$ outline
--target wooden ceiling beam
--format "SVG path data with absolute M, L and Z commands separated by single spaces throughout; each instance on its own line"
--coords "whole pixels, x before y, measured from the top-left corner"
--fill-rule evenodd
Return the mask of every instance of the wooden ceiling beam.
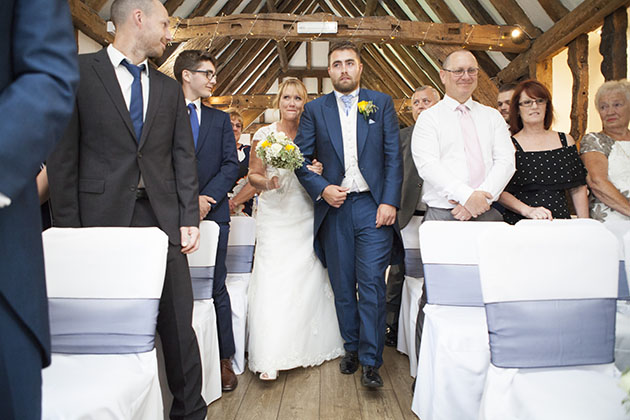
M 381 55 L 387 60 L 394 65 L 396 71 L 406 80 L 411 91 L 413 91 L 416 87 L 427 83 L 419 75 L 425 76 L 422 72 L 418 72 L 416 69 L 412 70 L 413 67 L 408 66 L 408 63 L 391 50 L 388 45 L 382 45 L 380 46 L 374 46 L 374 48 L 378 49 Z
M 402 0 L 416 18 L 419 21 L 432 22 L 432 19 L 430 17 L 420 5 L 417 0 Z
M 268 41 L 264 40 L 253 40 L 241 43 L 237 50 L 229 50 L 229 54 L 223 54 L 219 57 L 220 65 L 218 70 L 219 80 L 214 89 L 218 92 L 223 92 L 231 83 L 235 79 L 241 74 L 250 62 L 252 57 L 256 57 L 260 54 L 267 55 L 274 46 Z M 237 40 L 231 44 L 240 44 Z
M 72 21 L 75 28 L 80 30 L 86 34 L 86 35 L 100 44 L 106 46 L 113 42 L 114 37 L 107 30 L 106 22 L 86 4 L 79 0 L 68 0 L 72 17 Z
M 252 84 L 250 88 L 245 90 L 254 94 L 266 93 L 280 74 L 281 70 L 279 61 L 276 57 L 271 60 L 271 64 L 262 76 Z M 300 44 L 295 42 L 291 42 L 287 44 L 287 54 L 290 59 L 297 51 Z M 262 65 L 261 68 L 265 69 Z
M 288 61 L 285 46 L 284 40 L 276 40 L 276 46 L 277 52 L 281 66 L 282 70 L 285 71 L 288 69 Z M 266 0 L 267 9 L 272 13 L 278 13 L 275 7 L 274 0 Z
M 235 9 L 240 5 L 240 1 L 236 1 L 232 0 L 234 1 L 227 1 L 217 14 L 217 16 L 225 15 L 224 16 L 232 15 Z
M 530 64 L 544 59 L 560 50 L 581 34 L 590 32 L 603 22 L 604 18 L 620 7 L 626 7 L 630 4 L 630 0 L 585 0 L 532 43 L 531 48 L 517 57 L 505 68 L 496 75 L 501 83 L 511 82 L 526 74 Z
M 239 53 L 238 57 L 235 62 L 229 62 L 230 72 L 221 76 L 221 83 L 217 83 L 215 90 L 218 94 L 223 95 L 231 93 L 248 77 L 255 71 L 257 65 L 261 63 L 272 51 L 276 47 L 270 42 L 265 40 L 247 41 L 248 47 L 245 51 L 248 54 Z
M 86 0 L 85 2 L 88 7 L 89 7 L 97 13 L 102 9 L 107 2 L 107 0 Z
M 375 12 L 378 1 L 379 0 L 367 0 L 363 15 L 366 16 L 372 16 Z
M 497 24 L 494 20 L 486 10 L 480 3 L 479 0 L 459 0 L 472 17 L 478 24 Z
M 560 0 L 538 0 L 538 1 L 550 18 L 555 22 L 556 22 L 569 13 L 569 10 L 562 4 Z
M 627 77 L 627 42 L 626 35 L 628 28 L 628 17 L 626 8 L 620 8 L 605 18 L 601 33 L 601 39 L 599 51 L 603 58 L 600 69 L 606 81 L 623 79 Z
M 212 55 L 216 56 L 219 52 L 229 44 L 230 40 L 226 37 L 221 37 L 213 39 L 210 37 L 200 37 L 202 38 L 191 39 L 180 44 L 175 50 L 158 68 L 161 72 L 169 76 L 173 76 L 173 66 L 177 57 L 182 51 L 196 49 L 208 51 Z
M 258 0 L 260 1 L 251 0 L 243 10 L 241 13 L 244 14 L 251 14 L 256 13 L 257 9 L 261 6 L 262 3 L 262 7 L 260 10 L 261 13 L 265 13 L 267 12 L 266 5 L 266 0 Z
M 216 33 L 236 39 L 281 39 L 287 41 L 312 41 L 313 34 L 297 34 L 297 22 L 337 21 L 339 28 L 337 34 L 322 34 L 318 39 L 324 40 L 352 38 L 358 42 L 375 43 L 385 42 L 397 44 L 416 44 L 420 42 L 464 46 L 472 50 L 485 50 L 490 48 L 500 51 L 521 52 L 527 50 L 529 44 L 527 40 L 520 44 L 514 43 L 510 35 L 515 26 L 473 25 L 462 23 L 439 24 L 404 20 L 400 20 L 395 17 L 374 17 L 356 18 L 342 17 L 326 14 L 293 15 L 287 14 L 258 14 L 256 15 L 236 15 L 216 17 L 200 17 L 182 20 L 171 18 L 173 30 L 177 27 L 174 36 L 174 42 L 181 42 L 195 37 L 212 35 Z
M 205 16 L 214 5 L 216 4 L 217 0 L 201 0 L 197 5 L 190 13 L 187 17 L 188 18 L 193 18 L 203 16 Z
M 501 15 L 508 24 L 520 25 L 523 31 L 525 31 L 529 36 L 529 38 L 536 38 L 543 32 L 534 25 L 517 2 L 514 0 L 490 0 L 492 4 L 500 15 Z
M 179 8 L 184 1 L 185 0 L 166 0 L 165 4 L 164 2 L 164 7 L 165 7 L 167 11 L 169 16 L 172 16 L 175 11 Z
M 410 68 L 416 68 L 419 74 L 424 74 L 424 77 L 420 76 L 422 80 L 426 80 L 424 84 L 434 86 L 436 89 L 441 90 L 441 84 L 439 76 L 439 72 L 416 47 L 410 46 L 404 46 L 392 45 L 392 47 L 400 57 L 406 57 Z

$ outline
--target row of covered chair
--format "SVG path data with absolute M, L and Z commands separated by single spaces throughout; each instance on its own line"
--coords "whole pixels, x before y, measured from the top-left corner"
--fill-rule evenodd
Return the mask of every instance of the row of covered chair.
M 147 419 L 168 418 L 168 407 L 172 398 L 166 384 L 160 345 L 155 330 L 166 265 L 168 237 L 157 228 L 110 228 L 50 229 L 43 233 L 43 238 L 51 324 L 52 364 L 43 371 L 43 419 Z M 200 224 L 201 240 L 199 250 L 188 256 L 194 293 L 193 325 L 199 344 L 203 374 L 202 395 L 208 404 L 221 396 L 219 353 L 215 311 L 212 299 L 212 285 L 219 229 L 214 222 L 204 221 Z M 233 315 L 237 353 L 232 364 L 242 372 L 244 363 L 246 304 L 246 290 L 253 259 L 255 222 L 253 218 L 235 217 L 231 224 L 232 233 L 228 247 L 228 288 L 233 304 Z
M 501 223 L 426 222 L 419 230 L 428 303 L 425 307 L 425 319 L 412 409 L 421 419 L 503 419 L 624 418 L 625 412 L 621 404 L 623 393 L 617 386 L 619 372 L 612 363 L 615 339 L 615 315 L 619 293 L 619 241 L 597 221 L 555 221 L 551 222 L 521 222 L 514 227 Z M 630 245 L 630 233 L 624 236 Z M 625 265 L 621 276 L 625 281 Z

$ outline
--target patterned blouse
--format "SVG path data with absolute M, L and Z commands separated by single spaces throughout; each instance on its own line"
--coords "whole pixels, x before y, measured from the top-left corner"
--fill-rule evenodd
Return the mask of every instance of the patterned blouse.
M 608 160 L 608 176 L 609 180 L 620 192 L 625 198 L 630 198 L 630 141 L 616 141 L 604 133 L 588 133 L 582 139 L 580 143 L 580 154 L 591 152 L 598 152 L 604 154 Z M 630 218 L 614 210 L 602 202 L 591 192 L 590 197 L 590 217 L 599 221 L 622 220 L 630 220 Z

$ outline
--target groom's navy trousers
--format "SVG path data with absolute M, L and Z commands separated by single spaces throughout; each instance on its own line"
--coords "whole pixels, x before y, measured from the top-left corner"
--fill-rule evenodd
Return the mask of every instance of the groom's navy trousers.
M 377 205 L 369 192 L 362 193 L 350 193 L 343 204 L 338 208 L 330 208 L 320 231 L 330 279 L 334 293 L 337 316 L 346 351 L 358 351 L 360 364 L 379 367 L 383 364 L 382 355 L 384 345 L 386 296 L 385 271 L 389 263 L 393 243 L 394 231 L 392 226 L 375 227 Z M 354 260 L 354 264 L 347 263 Z M 359 297 L 357 302 L 357 290 Z

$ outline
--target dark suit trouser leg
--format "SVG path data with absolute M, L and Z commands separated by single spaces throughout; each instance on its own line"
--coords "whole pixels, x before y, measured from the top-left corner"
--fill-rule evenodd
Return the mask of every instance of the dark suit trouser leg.
M 349 195 L 344 204 L 338 209 L 330 209 L 322 228 L 324 245 L 331 283 L 335 296 L 335 301 L 340 328 L 347 351 L 358 351 L 360 364 L 378 367 L 382 366 L 382 354 L 384 346 L 385 322 L 385 271 L 389 263 L 393 240 L 393 231 L 392 227 L 375 228 L 376 212 L 376 205 L 370 194 Z
M 403 284 L 404 280 L 404 263 L 391 266 L 388 274 L 386 286 L 386 306 L 387 310 L 386 319 L 386 324 L 391 330 L 396 331 L 398 330 L 398 325 L 401 302 Z
M 232 323 L 232 314 L 230 298 L 225 283 L 227 274 L 226 263 L 225 265 L 228 244 L 229 230 L 229 223 L 225 222 L 219 222 L 220 231 L 215 266 L 215 274 L 213 284 L 213 297 L 217 320 L 217 325 L 220 354 L 220 359 L 227 359 L 232 357 L 235 352 L 235 348 Z
M 157 331 L 161 336 L 168 384 L 174 399 L 170 412 L 171 420 L 188 419 L 205 419 L 207 415 L 207 405 L 201 396 L 202 376 L 201 363 L 198 344 L 192 325 L 192 314 L 193 302 L 191 280 L 186 256 L 182 254 L 180 245 L 174 245 L 169 242 L 165 280 L 159 307 L 159 313 L 157 323 Z M 158 226 L 157 221 L 148 200 L 144 199 L 136 201 L 132 222 L 132 226 Z
M 42 364 L 42 355 L 34 336 L 17 316 L 1 294 L 0 297 L 0 418 L 8 420 L 41 420 L 42 390 L 42 380 L 41 376 Z

